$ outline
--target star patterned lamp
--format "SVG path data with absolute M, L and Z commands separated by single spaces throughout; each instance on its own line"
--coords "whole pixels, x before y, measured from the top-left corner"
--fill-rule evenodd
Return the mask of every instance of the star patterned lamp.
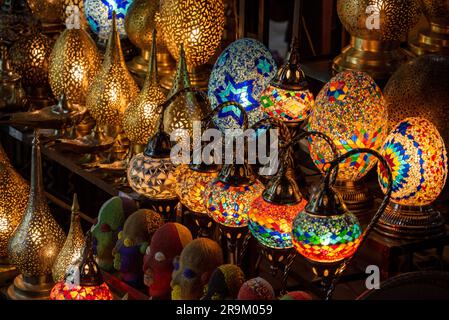
M 113 12 L 116 12 L 117 31 L 121 39 L 126 38 L 126 33 L 124 23 L 127 12 L 133 0 L 84 0 L 84 12 L 90 28 L 98 37 L 100 45 L 105 45 L 113 28 Z
M 385 159 L 376 151 L 367 148 L 353 149 L 331 161 L 328 167 L 322 184 L 311 196 L 309 202 L 293 221 L 293 243 L 298 253 L 311 263 L 314 274 L 320 277 L 324 298 L 329 300 L 334 290 L 336 281 L 352 260 L 360 247 L 374 227 L 383 213 L 390 198 L 393 186 L 393 180 L 390 168 Z M 333 187 L 337 175 L 334 171 L 338 164 L 358 153 L 368 153 L 372 156 L 376 157 L 383 166 L 383 172 L 387 178 L 386 195 L 364 232 L 355 215 L 348 210 L 341 196 Z
M 344 154 L 352 149 L 361 147 L 379 151 L 387 134 L 388 120 L 386 105 L 381 90 L 370 76 L 363 72 L 345 71 L 332 78 L 323 88 L 318 95 L 308 126 L 308 130 L 321 132 L 329 136 L 333 141 L 340 153 Z M 362 223 L 367 221 L 367 209 L 371 208 L 373 203 L 372 197 L 361 180 L 376 163 L 377 159 L 368 154 L 355 154 L 339 165 L 339 174 L 336 186 L 347 206 L 353 213 L 358 214 Z M 320 170 L 324 164 L 332 159 L 332 153 L 328 144 L 324 140 L 311 137 L 309 146 L 311 157 Z
M 268 49 L 262 43 L 253 39 L 245 38 L 237 40 L 232 43 L 221 53 L 212 70 L 209 82 L 208 91 L 208 95 L 213 109 L 221 104 L 232 100 L 241 104 L 248 115 L 249 126 L 253 125 L 264 117 L 263 111 L 260 105 L 260 99 L 263 92 L 275 75 L 277 70 L 277 67 Z M 243 115 L 241 111 L 233 105 L 229 105 L 219 112 L 214 120 L 218 128 L 222 130 L 229 128 L 238 128 L 243 126 Z
M 377 230 L 387 236 L 399 238 L 408 238 L 417 239 L 439 237 L 445 233 L 444 220 L 439 212 L 433 209 L 431 205 L 442 191 L 446 181 L 448 169 L 446 148 L 444 142 L 437 129 L 431 122 L 424 118 L 415 117 L 405 119 L 396 125 L 386 140 L 382 148 L 382 154 L 393 171 L 393 190 L 390 203 L 380 220 Z M 383 169 L 380 165 L 378 168 L 380 188 L 385 192 L 387 184 L 387 178 Z
M 314 97 L 308 88 L 308 84 L 305 78 L 305 75 L 300 66 L 299 61 L 300 56 L 299 51 L 299 42 L 297 38 L 294 38 L 287 61 L 278 71 L 276 75 L 262 94 L 260 102 L 264 112 L 267 116 L 280 119 L 288 125 L 297 125 L 308 118 L 314 105 Z
M 89 230 L 85 240 L 86 243 L 84 247 L 80 258 L 77 262 L 70 266 L 65 276 L 64 280 L 57 282 L 55 286 L 52 289 L 50 295 L 50 300 L 112 300 L 113 298 L 112 294 L 108 286 L 104 281 L 99 267 L 95 261 L 93 254 L 92 236 Z

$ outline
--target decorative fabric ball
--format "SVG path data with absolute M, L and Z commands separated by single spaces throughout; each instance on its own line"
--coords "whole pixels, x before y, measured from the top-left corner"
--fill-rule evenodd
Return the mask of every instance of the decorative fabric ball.
M 208 95 L 213 109 L 224 102 L 233 101 L 237 102 L 243 106 L 248 114 L 248 118 L 250 126 L 264 117 L 263 111 L 260 107 L 260 99 L 263 92 L 277 72 L 277 67 L 268 49 L 261 43 L 254 39 L 245 38 L 237 40 L 232 43 L 221 53 L 212 70 L 208 87 Z M 215 120 L 216 125 L 222 130 L 229 128 L 240 128 L 243 124 L 243 116 L 240 111 L 234 106 L 229 106 L 219 112 Z
M 303 291 L 291 291 L 293 292 L 289 292 L 281 297 L 280 300 L 313 300 L 312 296 L 308 293 Z
M 271 284 L 267 281 L 261 277 L 257 277 L 249 280 L 244 283 L 240 289 L 238 295 L 237 300 L 275 300 L 275 293 L 273 288 Z
M 393 190 L 391 200 L 396 203 L 403 205 L 418 206 L 423 206 L 432 203 L 438 196 L 441 192 L 445 184 L 447 176 L 447 154 L 444 142 L 437 129 L 431 122 L 423 118 L 408 118 L 399 123 L 393 130 L 387 138 L 382 148 L 382 154 L 388 163 L 392 171 L 393 177 Z M 379 182 L 383 191 L 386 192 L 388 182 L 386 171 L 381 164 L 379 165 L 378 172 Z
M 346 71 L 336 75 L 326 84 L 317 96 L 316 103 L 309 121 L 308 130 L 321 132 L 328 135 L 332 139 L 340 153 L 343 154 L 355 148 L 367 148 L 379 151 L 387 135 L 388 117 L 386 108 L 381 90 L 370 76 L 363 72 Z M 370 169 L 377 163 L 377 159 L 372 155 L 364 154 L 357 154 L 342 162 L 339 166 L 338 179 L 342 181 L 357 181 L 367 174 Z M 331 161 L 333 157 L 330 147 L 323 139 L 311 137 L 309 147 L 312 158 L 317 167 L 321 169 L 324 163 Z

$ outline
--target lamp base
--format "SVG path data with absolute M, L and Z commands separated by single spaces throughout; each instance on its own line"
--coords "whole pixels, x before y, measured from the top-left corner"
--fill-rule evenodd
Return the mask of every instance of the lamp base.
M 47 276 L 39 277 L 25 277 L 21 274 L 15 278 L 13 283 L 8 287 L 7 294 L 8 298 L 12 300 L 48 300 L 49 298 L 50 292 L 54 285 L 51 275 Z
M 141 208 L 148 208 L 158 213 L 163 217 L 166 222 L 177 222 L 179 200 L 176 197 L 175 199 L 159 200 L 146 198 L 141 201 Z
M 436 238 L 445 235 L 445 224 L 444 219 L 441 214 L 430 206 L 404 206 L 390 202 L 385 211 L 380 218 L 378 223 L 376 226 L 376 231 L 388 237 L 406 239 L 423 239 Z
M 51 38 L 56 39 L 59 35 L 65 28 L 65 26 L 63 23 L 59 22 L 42 22 L 41 31 L 43 34 Z
M 208 83 L 210 74 L 210 68 L 204 65 L 196 68 L 188 68 L 188 74 L 190 81 L 191 86 L 207 92 L 208 87 Z M 175 73 L 172 73 L 162 78 L 161 82 L 161 86 L 166 89 L 171 89 L 175 77 Z
M 291 268 L 296 256 L 296 252 L 294 248 L 276 249 L 268 247 L 259 243 L 258 244 L 260 251 L 259 258 L 258 258 L 255 269 L 258 270 L 260 262 L 260 257 L 263 256 L 269 264 L 272 276 L 275 277 L 281 268 L 282 271 L 281 294 L 285 293 L 288 276 Z
M 197 236 L 195 237 L 200 238 L 212 238 L 215 228 L 215 223 L 212 218 L 211 218 L 205 213 L 201 213 L 192 211 L 188 211 L 185 213 L 189 213 L 192 216 L 196 226 L 198 227 Z
M 28 103 L 30 106 L 32 110 L 40 109 L 46 107 L 56 104 L 56 100 L 54 99 L 53 98 L 49 88 L 45 87 L 26 87 L 25 90 L 27 97 Z
M 7 257 L 0 257 L 0 286 L 4 286 L 19 273 L 15 266 L 10 264 Z
M 406 52 L 400 48 L 400 43 L 397 41 L 385 41 L 367 40 L 352 36 L 351 39 L 350 45 L 343 49 L 341 54 L 334 59 L 332 67 L 334 74 L 347 70 L 358 71 L 363 71 L 367 73 L 376 80 L 387 80 L 408 58 Z
M 130 72 L 136 75 L 139 85 L 143 85 L 143 83 L 148 71 L 148 66 L 150 58 L 150 51 L 146 50 L 142 50 L 140 55 L 133 58 L 127 65 Z M 165 47 L 158 47 L 158 51 L 156 55 L 157 62 L 158 68 L 158 74 L 160 78 L 164 77 L 169 76 L 173 79 L 175 71 L 175 64 L 174 60 L 169 53 Z M 170 85 L 171 88 L 171 82 Z
M 430 28 L 420 30 L 418 36 L 411 40 L 409 43 L 410 50 L 416 55 L 433 54 L 438 54 L 449 55 L 449 26 L 440 25 L 432 23 L 430 23 Z
M 244 241 L 248 232 L 248 226 L 240 227 L 231 227 L 219 224 L 219 228 L 222 239 L 226 239 L 227 263 L 232 264 L 239 265 L 241 261 L 240 261 L 242 257 L 241 252 L 245 252 L 248 242 Z
M 335 283 L 345 269 L 346 265 L 344 261 L 340 261 L 328 263 L 318 263 L 308 260 L 311 265 L 312 271 L 315 279 L 320 281 L 320 289 L 323 300 L 330 300 L 333 294 L 335 287 Z
M 362 226 L 365 226 L 369 221 L 371 217 L 371 210 L 374 204 L 374 200 L 372 195 L 369 191 L 365 184 L 361 182 L 343 181 L 339 181 L 337 180 L 335 184 L 335 188 L 340 194 L 349 211 L 355 214 L 359 220 Z

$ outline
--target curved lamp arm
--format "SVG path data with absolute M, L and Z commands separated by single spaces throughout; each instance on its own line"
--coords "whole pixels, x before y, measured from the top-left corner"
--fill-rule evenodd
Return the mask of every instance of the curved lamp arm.
M 336 169 L 341 162 L 354 155 L 363 153 L 372 155 L 376 157 L 381 165 L 387 170 L 388 184 L 386 193 L 384 198 L 376 213 L 371 220 L 364 232 L 362 233 L 360 242 L 354 254 L 345 260 L 343 262 L 339 269 L 341 270 L 340 274 L 344 271 L 349 264 L 356 256 L 363 243 L 366 241 L 367 237 L 377 223 L 384 211 L 391 197 L 393 185 L 393 180 L 391 168 L 383 156 L 378 152 L 374 150 L 366 148 L 356 148 L 358 149 L 353 149 L 328 163 L 329 166 L 326 173 L 323 183 L 325 188 L 331 187 L 331 174 L 334 169 Z M 332 280 L 332 284 L 326 294 L 326 301 L 332 295 L 335 284 L 338 279 L 338 277 Z
M 238 108 L 243 115 L 243 130 L 249 129 L 248 128 L 248 116 L 246 111 L 243 106 L 239 103 L 235 101 L 229 101 L 223 103 L 219 105 L 210 112 L 210 113 L 203 117 L 201 121 L 203 122 L 203 121 L 207 123 L 208 126 L 213 119 L 213 117 L 217 115 L 219 111 L 223 110 L 226 107 L 230 106 L 234 106 Z

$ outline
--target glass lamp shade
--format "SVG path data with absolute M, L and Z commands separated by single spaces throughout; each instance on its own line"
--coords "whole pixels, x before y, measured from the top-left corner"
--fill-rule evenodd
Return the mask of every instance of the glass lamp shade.
M 261 98 L 261 103 L 264 113 L 273 118 L 277 118 L 283 121 L 292 123 L 306 120 L 310 115 L 314 102 L 314 95 L 308 90 L 298 91 L 282 89 L 270 84 L 263 92 Z
M 182 43 L 186 54 L 187 65 L 192 68 L 203 65 L 214 55 L 216 49 L 220 45 L 224 28 L 224 0 L 218 0 L 213 1 L 207 0 L 199 0 L 195 1 L 185 0 L 165 0 L 161 1 L 160 16 L 160 30 L 169 51 L 176 60 L 180 60 L 179 47 Z
M 356 251 L 360 241 L 362 231 L 357 218 L 352 214 L 348 212 L 345 214 L 330 216 L 318 216 L 308 213 L 307 210 L 302 210 L 294 220 L 292 229 L 294 248 L 304 257 L 314 262 L 329 263 L 337 262 L 352 256 Z
M 83 231 L 81 225 L 79 211 L 79 206 L 76 193 L 73 200 L 71 222 L 70 228 L 65 242 L 63 247 L 59 253 L 54 264 L 52 268 L 52 272 L 53 278 L 55 282 L 63 280 L 66 273 L 69 267 L 77 262 L 81 259 L 82 251 L 85 245 L 85 241 Z
M 55 23 L 62 22 L 63 12 L 63 6 L 64 0 L 26 0 L 34 16 L 38 19 L 45 23 Z
M 10 51 L 11 63 L 15 71 L 17 71 L 22 77 L 22 83 L 25 88 L 34 87 L 42 88 L 48 86 L 48 82 L 49 60 L 53 45 L 53 41 L 46 36 L 38 32 L 33 32 L 31 35 L 21 38 L 11 47 Z
M 138 91 L 137 85 L 126 67 L 117 30 L 115 26 L 115 15 L 114 13 L 112 21 L 113 27 L 109 39 L 103 63 L 99 72 L 95 77 L 89 88 L 86 100 L 86 106 L 92 116 L 99 124 L 110 125 L 121 125 L 125 110 L 134 97 L 137 95 Z
M 16 172 L 10 163 L 4 150 L 0 144 L 0 259 L 8 257 L 8 243 L 14 232 L 22 220 L 27 204 L 27 200 L 29 192 L 29 187 L 25 180 Z
M 216 179 L 207 186 L 207 190 L 205 194 L 205 203 L 208 215 L 217 223 L 229 227 L 244 227 L 248 225 L 248 212 L 253 201 L 260 196 L 264 189 L 263 184 L 257 180 L 248 185 L 234 186 L 224 183 L 218 179 Z
M 99 286 L 87 286 L 73 285 L 64 281 L 59 281 L 53 288 L 50 293 L 50 300 L 112 300 L 113 298 L 110 290 L 106 283 L 104 283 Z
M 323 88 L 317 97 L 315 106 L 309 120 L 308 130 L 321 132 L 327 135 L 332 139 L 341 155 L 355 148 L 367 148 L 379 151 L 387 135 L 388 117 L 385 102 L 381 91 L 372 78 L 363 72 L 349 71 L 344 71 L 332 78 Z M 357 154 L 347 159 L 339 165 L 338 181 L 357 181 L 367 174 L 370 169 L 377 163 L 376 157 L 366 154 Z M 311 137 L 309 147 L 312 159 L 318 168 L 322 169 L 323 164 L 333 159 L 333 155 L 329 146 L 323 139 Z
M 232 43 L 221 53 L 212 70 L 208 87 L 208 94 L 212 107 L 215 108 L 221 104 L 229 101 L 233 101 L 237 102 L 243 106 L 248 115 L 249 126 L 251 126 L 264 117 L 264 113 L 260 105 L 260 99 L 262 94 L 276 73 L 277 67 L 268 49 L 260 42 L 253 39 L 246 38 L 237 40 Z M 239 109 L 232 105 L 222 109 L 214 119 L 215 124 L 222 130 L 229 128 L 240 128 L 243 124 L 243 114 Z
M 176 168 L 176 178 L 177 182 L 175 188 L 177 194 L 180 201 L 187 209 L 197 213 L 206 213 L 207 209 L 204 202 L 205 193 L 206 193 L 208 185 L 217 177 L 218 173 L 217 171 L 207 172 L 203 172 L 191 169 L 188 165 L 183 164 Z
M 254 200 L 248 213 L 249 224 L 249 230 L 259 243 L 267 247 L 275 249 L 287 249 L 293 247 L 292 240 L 292 226 L 293 220 L 299 212 L 303 209 L 307 202 L 305 199 L 296 204 L 286 205 L 272 203 L 265 200 L 262 195 Z
M 99 70 L 101 65 L 101 59 L 95 44 L 87 32 L 82 29 L 65 29 L 57 39 L 50 56 L 49 63 L 49 82 L 54 96 L 59 97 L 64 93 L 68 101 L 72 103 L 84 105 L 85 104 L 87 92 L 90 84 Z
M 146 144 L 148 141 L 156 132 L 161 111 L 159 105 L 165 101 L 166 97 L 159 83 L 157 67 L 156 52 L 156 36 L 154 31 L 153 35 L 151 56 L 147 75 L 142 90 L 130 104 L 125 111 L 122 125 L 126 135 L 133 142 L 139 144 Z
M 443 189 L 446 181 L 448 169 L 447 164 L 447 155 L 445 146 L 443 140 L 435 126 L 430 122 L 424 118 L 417 118 L 407 118 L 397 124 L 385 141 L 381 152 L 391 168 L 393 176 L 393 190 L 391 198 L 392 202 L 406 206 L 425 206 L 430 204 L 436 199 Z M 379 182 L 382 189 L 385 193 L 387 182 L 384 169 L 379 165 L 378 172 Z
M 130 160 L 127 171 L 128 182 L 132 189 L 139 194 L 143 195 L 150 199 L 159 200 L 171 200 L 177 197 L 175 190 L 176 179 L 174 175 L 175 168 L 169 157 L 154 157 L 147 156 L 143 153 L 139 153 Z
M 112 30 L 113 11 L 116 11 L 117 28 L 120 38 L 126 38 L 125 23 L 125 17 L 130 6 L 134 2 L 131 0 L 84 0 L 84 12 L 87 20 L 92 31 L 97 35 L 101 42 L 106 42 Z

